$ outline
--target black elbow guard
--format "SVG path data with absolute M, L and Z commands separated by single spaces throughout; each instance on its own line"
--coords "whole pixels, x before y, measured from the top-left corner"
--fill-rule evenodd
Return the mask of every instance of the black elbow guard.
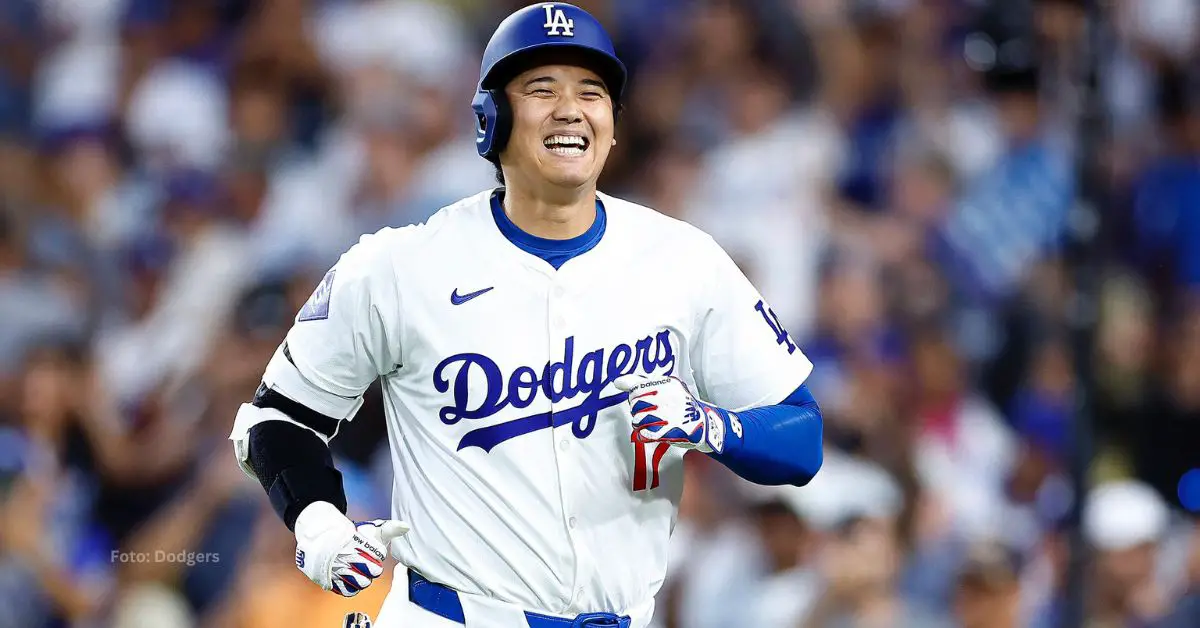
M 327 501 L 344 513 L 348 509 L 340 472 L 335 467 L 328 447 L 317 435 L 292 423 L 272 420 L 254 425 L 249 432 L 249 462 L 267 493 L 274 509 L 289 529 L 294 531 L 295 520 L 307 505 L 317 501 Z
M 337 432 L 339 421 L 309 408 L 262 384 L 257 390 L 251 404 L 257 407 L 274 409 L 280 411 L 294 421 L 322 435 L 328 439 L 333 437 Z M 284 351 L 288 351 L 285 344 Z

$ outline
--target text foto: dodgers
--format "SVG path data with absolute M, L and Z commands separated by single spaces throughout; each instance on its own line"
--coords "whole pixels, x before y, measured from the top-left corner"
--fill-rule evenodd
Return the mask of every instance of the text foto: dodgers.
M 110 560 L 115 563 L 181 563 L 190 566 L 207 563 L 220 563 L 220 555 L 214 552 L 204 553 L 190 551 L 168 552 L 164 550 L 159 550 L 152 552 L 125 552 L 112 550 Z

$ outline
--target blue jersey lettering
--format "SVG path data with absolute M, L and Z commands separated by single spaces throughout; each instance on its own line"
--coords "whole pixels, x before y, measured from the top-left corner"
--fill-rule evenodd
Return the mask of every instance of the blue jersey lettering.
M 586 395 L 577 406 L 557 412 L 544 412 L 469 431 L 459 442 L 458 450 L 475 446 L 487 451 L 507 440 L 542 429 L 570 424 L 576 438 L 586 438 L 594 428 L 599 412 L 625 401 L 626 392 L 603 396 L 602 391 L 618 377 L 640 370 L 646 374 L 672 375 L 676 364 L 675 351 L 671 343 L 669 331 L 665 330 L 641 339 L 632 345 L 619 344 L 609 352 L 599 349 L 585 353 L 576 365 L 575 358 L 575 340 L 573 336 L 565 340 L 562 360 L 545 363 L 540 372 L 529 366 L 518 367 L 506 377 L 493 359 L 477 353 L 461 353 L 445 358 L 436 367 L 433 376 L 435 389 L 441 393 L 449 393 L 453 403 L 440 408 L 439 417 L 445 425 L 453 425 L 464 419 L 477 420 L 492 416 L 509 406 L 519 409 L 531 406 L 539 394 L 554 403 Z M 472 382 L 484 391 L 483 399 L 474 407 L 468 406 Z

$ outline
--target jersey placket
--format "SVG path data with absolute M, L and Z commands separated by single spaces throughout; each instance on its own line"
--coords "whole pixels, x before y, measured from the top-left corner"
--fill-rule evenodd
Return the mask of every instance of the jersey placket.
M 584 524 L 574 512 L 573 498 L 580 483 L 575 476 L 584 467 L 576 458 L 576 452 L 581 449 L 572 432 L 572 428 L 569 423 L 551 430 L 560 490 L 560 504 L 563 522 L 573 553 L 573 581 L 570 595 L 563 600 L 564 612 L 580 600 L 584 592 L 580 584 L 586 580 L 588 550 L 580 541 L 579 528 Z M 551 278 L 548 300 L 548 342 L 555 360 L 565 359 L 564 350 L 571 327 L 571 310 L 565 282 L 558 276 Z M 553 414 L 569 409 L 580 400 L 563 398 L 551 404 Z M 567 364 L 567 369 L 574 370 L 575 364 Z

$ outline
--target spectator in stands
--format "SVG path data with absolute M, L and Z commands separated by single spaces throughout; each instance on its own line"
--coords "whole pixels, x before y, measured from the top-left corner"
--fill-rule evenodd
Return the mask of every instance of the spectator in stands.
M 1169 512 L 1165 504 L 1153 489 L 1143 483 L 1135 481 L 1116 481 L 1097 486 L 1089 496 L 1084 515 L 1083 527 L 1087 540 L 1095 551 L 1095 590 L 1088 598 L 1090 622 L 1120 625 L 1131 623 L 1151 624 L 1165 615 L 1173 602 L 1164 583 L 1157 578 L 1160 553 L 1169 522 Z
M 1020 563 L 1015 553 L 999 544 L 980 544 L 971 548 L 958 575 L 955 603 L 955 614 L 961 628 L 1017 628 L 1023 625 L 1021 612 Z

